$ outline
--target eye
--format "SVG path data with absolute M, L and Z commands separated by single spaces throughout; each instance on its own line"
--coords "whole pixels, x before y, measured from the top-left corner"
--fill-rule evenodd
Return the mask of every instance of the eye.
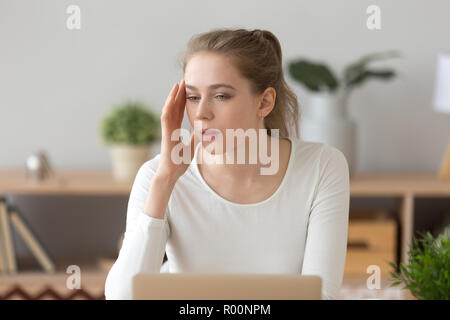
M 229 98 L 229 96 L 220 94 L 221 95 L 217 95 L 216 97 L 220 97 L 219 100 L 225 100 Z
M 228 100 L 226 99 L 230 98 L 230 96 L 222 94 L 221 94 L 214 96 L 219 100 Z M 198 101 L 198 97 L 194 96 L 190 96 L 186 98 L 188 99 L 186 100 L 194 101 Z

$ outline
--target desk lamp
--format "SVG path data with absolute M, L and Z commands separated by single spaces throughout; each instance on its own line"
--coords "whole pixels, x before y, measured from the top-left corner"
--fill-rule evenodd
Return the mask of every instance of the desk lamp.
M 433 99 L 433 106 L 435 111 L 437 112 L 450 114 L 450 53 L 439 53 L 437 59 L 436 78 Z M 449 140 L 445 154 L 441 164 L 440 170 L 438 175 L 439 179 L 444 180 L 450 180 L 450 138 Z

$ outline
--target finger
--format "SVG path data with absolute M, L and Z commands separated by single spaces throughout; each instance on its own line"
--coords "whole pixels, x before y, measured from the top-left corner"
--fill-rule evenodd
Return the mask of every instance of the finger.
M 180 102 L 180 106 L 182 102 L 186 100 L 185 83 L 184 79 L 183 78 L 179 86 L 178 91 L 175 98 L 175 102 L 178 103 Z
M 174 98 L 176 94 L 178 87 L 178 83 L 175 83 L 170 92 L 166 100 L 165 105 L 166 107 L 169 104 L 170 100 L 174 100 Z
M 178 116 L 182 118 L 183 117 L 186 105 L 186 93 L 185 88 L 184 79 L 182 79 L 176 96 L 174 99 L 174 110 L 178 115 Z

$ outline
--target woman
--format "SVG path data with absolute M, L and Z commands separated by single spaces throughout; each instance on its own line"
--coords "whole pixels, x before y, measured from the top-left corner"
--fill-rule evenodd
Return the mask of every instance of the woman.
M 161 153 L 141 166 L 134 182 L 128 204 L 125 235 L 119 255 L 108 275 L 105 286 L 105 298 L 110 299 L 132 299 L 132 277 L 139 272 L 159 273 L 166 252 L 169 273 L 262 273 L 318 275 L 322 278 L 323 299 L 337 299 L 342 281 L 346 256 L 349 200 L 349 175 L 347 161 L 338 149 L 322 143 L 307 142 L 289 136 L 288 128 L 293 124 L 298 138 L 298 103 L 295 95 L 286 84 L 283 76 L 281 47 L 277 38 L 267 30 L 217 29 L 194 37 L 190 41 L 183 62 L 184 79 L 173 87 L 162 110 L 161 120 L 162 130 Z M 258 145 L 273 151 L 273 145 L 279 145 L 279 152 L 272 153 L 279 165 L 274 174 L 261 174 L 261 170 L 266 164 L 258 153 L 257 162 L 233 163 L 198 160 L 228 156 L 231 149 L 251 151 L 249 140 L 223 152 L 210 152 L 210 145 L 227 144 L 226 129 L 239 129 L 258 130 L 264 134 L 256 136 Z M 197 131 L 192 134 L 188 145 L 183 144 L 182 155 L 190 154 L 190 161 L 177 164 L 173 159 L 172 151 L 180 142 L 171 140 L 171 133 L 180 128 L 185 109 L 191 125 L 201 123 L 201 129 L 212 128 L 226 140 L 214 139 L 210 135 Z M 271 129 L 278 129 L 280 134 L 272 136 Z

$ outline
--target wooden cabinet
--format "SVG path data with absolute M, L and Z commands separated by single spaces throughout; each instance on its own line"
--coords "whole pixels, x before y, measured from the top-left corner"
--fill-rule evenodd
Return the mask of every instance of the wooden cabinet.
M 414 234 L 415 199 L 419 197 L 424 198 L 450 198 L 450 180 L 439 179 L 437 175 L 433 173 L 384 173 L 360 173 L 352 176 L 350 180 L 350 191 L 351 197 L 366 197 L 375 198 L 379 197 L 396 199 L 397 205 L 397 215 L 399 223 L 400 241 L 400 262 L 407 263 L 409 250 L 412 245 L 412 241 Z
M 387 262 L 392 262 L 396 263 L 397 233 L 397 226 L 395 220 L 389 217 L 388 214 L 382 211 L 370 211 L 366 212 L 350 212 L 348 232 L 348 241 L 346 261 L 345 274 L 367 274 L 367 266 L 374 265 L 379 266 L 381 274 L 386 275 L 393 269 Z

